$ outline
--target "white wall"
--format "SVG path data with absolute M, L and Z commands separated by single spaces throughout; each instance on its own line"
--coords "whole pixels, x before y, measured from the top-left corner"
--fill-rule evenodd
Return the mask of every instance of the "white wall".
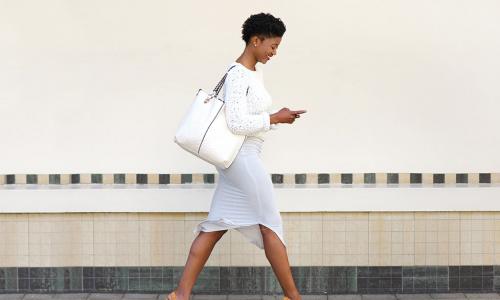
M 347 188 L 336 186 L 321 188 L 312 185 L 298 188 L 290 187 L 275 188 L 276 204 L 280 212 L 290 212 L 387 211 L 500 211 L 499 199 L 500 186 L 483 187 L 479 186 L 458 187 L 410 186 L 387 187 L 381 184 L 375 187 L 358 185 Z M 166 188 L 158 187 L 138 188 L 134 185 L 117 188 L 81 186 L 77 188 L 61 186 L 49 188 L 42 186 L 23 189 L 18 187 L 0 188 L 0 216 L 5 213 L 52 213 L 85 212 L 209 212 L 211 205 L 214 189 L 203 186 L 190 186 L 186 188 Z
M 172 141 L 175 128 L 198 88 L 212 89 L 223 74 L 226 66 L 240 55 L 244 45 L 240 37 L 241 25 L 250 14 L 263 11 L 272 13 L 284 21 L 288 28 L 276 55 L 264 67 L 266 85 L 274 99 L 274 108 L 308 109 L 307 113 L 292 125 L 283 124 L 279 130 L 268 133 L 263 155 L 268 172 L 494 172 L 500 170 L 499 98 L 500 56 L 500 1 L 427 0 L 421 1 L 167 1 L 0 1 L 0 127 L 2 131 L 0 173 L 44 173 L 129 172 L 140 173 L 215 172 L 215 168 L 185 152 Z

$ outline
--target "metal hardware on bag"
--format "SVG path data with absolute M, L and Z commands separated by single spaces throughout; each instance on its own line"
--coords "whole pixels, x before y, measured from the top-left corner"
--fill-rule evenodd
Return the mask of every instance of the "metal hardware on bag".
M 208 103 L 211 99 L 217 97 L 220 91 L 221 90 L 228 72 L 235 66 L 231 66 L 229 69 L 221 79 L 213 90 L 212 93 L 208 94 L 209 95 L 204 101 L 204 103 Z
M 206 99 L 205 98 L 204 103 L 206 103 L 210 101 L 210 99 L 214 98 L 216 95 L 214 93 L 210 93 Z

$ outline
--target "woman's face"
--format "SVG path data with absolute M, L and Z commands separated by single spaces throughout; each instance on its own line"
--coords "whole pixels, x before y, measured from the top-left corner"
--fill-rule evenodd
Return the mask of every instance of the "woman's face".
M 258 61 L 264 64 L 273 56 L 277 54 L 277 49 L 280 43 L 282 38 L 280 37 L 273 37 L 271 38 L 266 38 L 263 40 L 259 40 L 261 39 L 257 38 L 251 43 L 251 47 L 255 48 L 254 52 L 257 60 Z

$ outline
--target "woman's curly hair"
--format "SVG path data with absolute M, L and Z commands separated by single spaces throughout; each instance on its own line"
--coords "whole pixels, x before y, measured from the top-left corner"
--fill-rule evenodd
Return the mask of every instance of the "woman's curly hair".
M 268 13 L 261 13 L 252 15 L 242 24 L 242 39 L 248 44 L 252 36 L 256 35 L 260 38 L 282 37 L 286 30 L 285 25 L 280 18 L 277 18 L 272 15 Z

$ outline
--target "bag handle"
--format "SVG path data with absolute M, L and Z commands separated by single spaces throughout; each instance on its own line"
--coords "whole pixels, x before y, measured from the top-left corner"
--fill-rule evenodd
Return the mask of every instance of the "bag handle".
M 228 73 L 232 68 L 236 66 L 237 65 L 232 65 L 234 66 L 231 66 L 219 82 L 213 90 L 213 97 L 217 97 L 220 91 L 221 90 L 226 78 Z M 248 86 L 246 93 L 248 96 L 248 92 L 249 88 Z
M 217 96 L 221 89 L 223 84 L 224 84 L 225 78 L 226 78 L 228 73 L 232 68 L 236 66 L 237 65 L 232 65 L 234 66 L 231 66 L 219 82 L 213 90 L 214 95 Z

